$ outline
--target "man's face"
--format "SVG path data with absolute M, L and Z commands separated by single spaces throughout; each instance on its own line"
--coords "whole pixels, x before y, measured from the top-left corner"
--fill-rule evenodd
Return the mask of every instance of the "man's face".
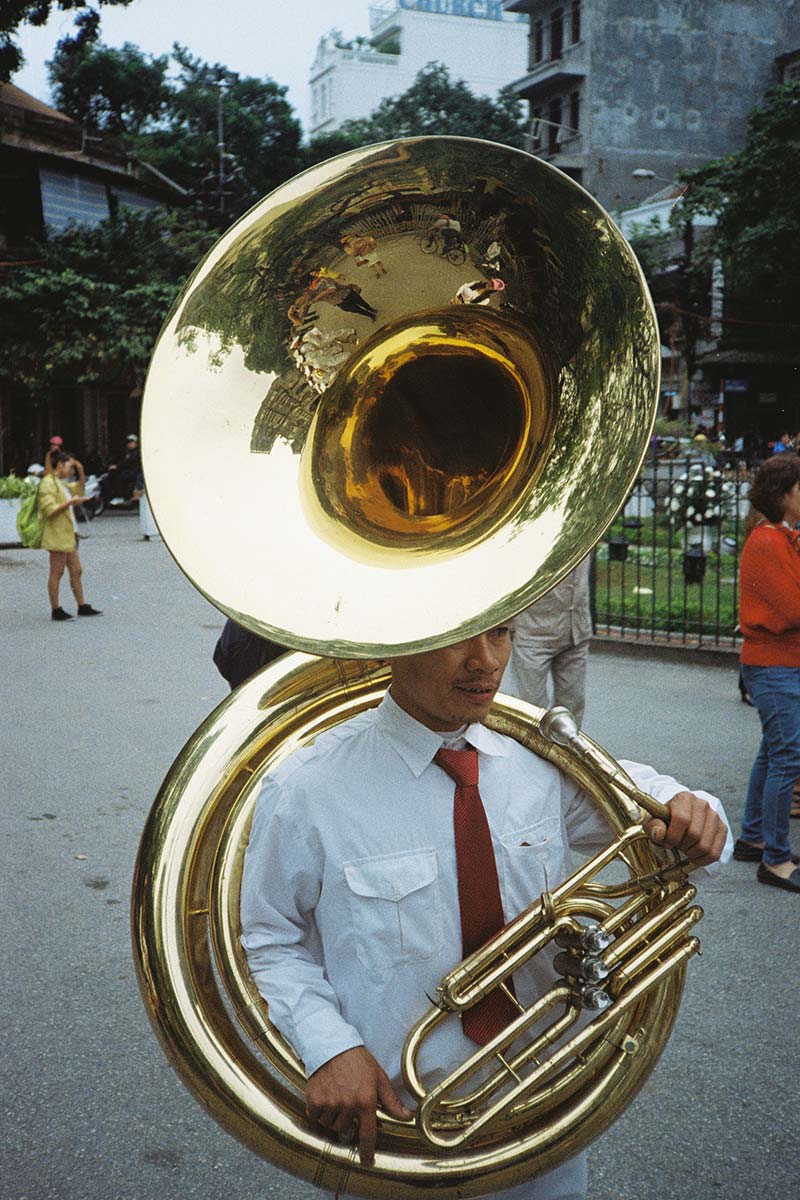
M 499 626 L 487 632 L 443 649 L 406 656 L 392 660 L 392 681 L 390 691 L 395 702 L 419 722 L 436 731 L 454 730 L 466 723 L 480 722 L 485 718 L 500 684 L 511 650 L 510 632 L 507 626 Z

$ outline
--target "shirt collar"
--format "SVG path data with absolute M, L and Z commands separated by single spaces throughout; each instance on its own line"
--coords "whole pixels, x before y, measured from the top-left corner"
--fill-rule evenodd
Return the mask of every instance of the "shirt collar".
M 398 705 L 387 691 L 376 713 L 378 727 L 412 772 L 415 777 L 419 776 L 431 762 L 442 745 L 442 737 L 419 722 Z M 493 756 L 507 756 L 508 750 L 503 737 L 480 723 L 468 725 L 463 735 L 464 739 L 481 754 Z

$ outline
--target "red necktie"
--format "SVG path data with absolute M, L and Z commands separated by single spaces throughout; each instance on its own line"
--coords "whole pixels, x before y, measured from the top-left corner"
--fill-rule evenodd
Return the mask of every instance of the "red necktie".
M 496 864 L 488 823 L 478 787 L 478 753 L 475 749 L 455 750 L 440 748 L 434 759 L 456 783 L 454 802 L 454 829 L 463 954 L 466 956 L 484 944 L 505 925 Z M 464 1034 L 483 1046 L 520 1014 L 518 1007 L 499 987 L 461 1016 Z M 513 982 L 507 979 L 506 985 L 513 994 Z

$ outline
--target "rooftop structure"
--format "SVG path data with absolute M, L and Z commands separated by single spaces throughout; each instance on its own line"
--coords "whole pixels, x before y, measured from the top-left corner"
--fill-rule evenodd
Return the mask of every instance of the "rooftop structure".
M 320 40 L 310 74 L 312 105 L 310 135 L 332 131 L 349 119 L 366 117 L 386 98 L 400 94 L 411 86 L 420 70 L 433 61 L 444 63 L 455 79 L 464 79 L 475 95 L 494 95 L 526 70 L 527 18 L 505 12 L 501 0 L 380 0 L 370 6 L 370 37 L 347 40 L 336 33 L 329 33 Z

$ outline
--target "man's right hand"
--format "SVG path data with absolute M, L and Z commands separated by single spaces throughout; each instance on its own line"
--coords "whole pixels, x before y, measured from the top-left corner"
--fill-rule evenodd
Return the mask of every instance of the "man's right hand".
M 374 1160 L 377 1123 L 376 1110 L 379 1105 L 395 1119 L 408 1120 L 413 1115 L 397 1096 L 386 1074 L 371 1054 L 362 1046 L 345 1051 L 331 1059 L 309 1077 L 305 1091 L 307 1115 L 326 1130 L 334 1132 L 341 1138 L 351 1138 L 356 1129 L 360 1162 L 366 1166 L 371 1166 Z

